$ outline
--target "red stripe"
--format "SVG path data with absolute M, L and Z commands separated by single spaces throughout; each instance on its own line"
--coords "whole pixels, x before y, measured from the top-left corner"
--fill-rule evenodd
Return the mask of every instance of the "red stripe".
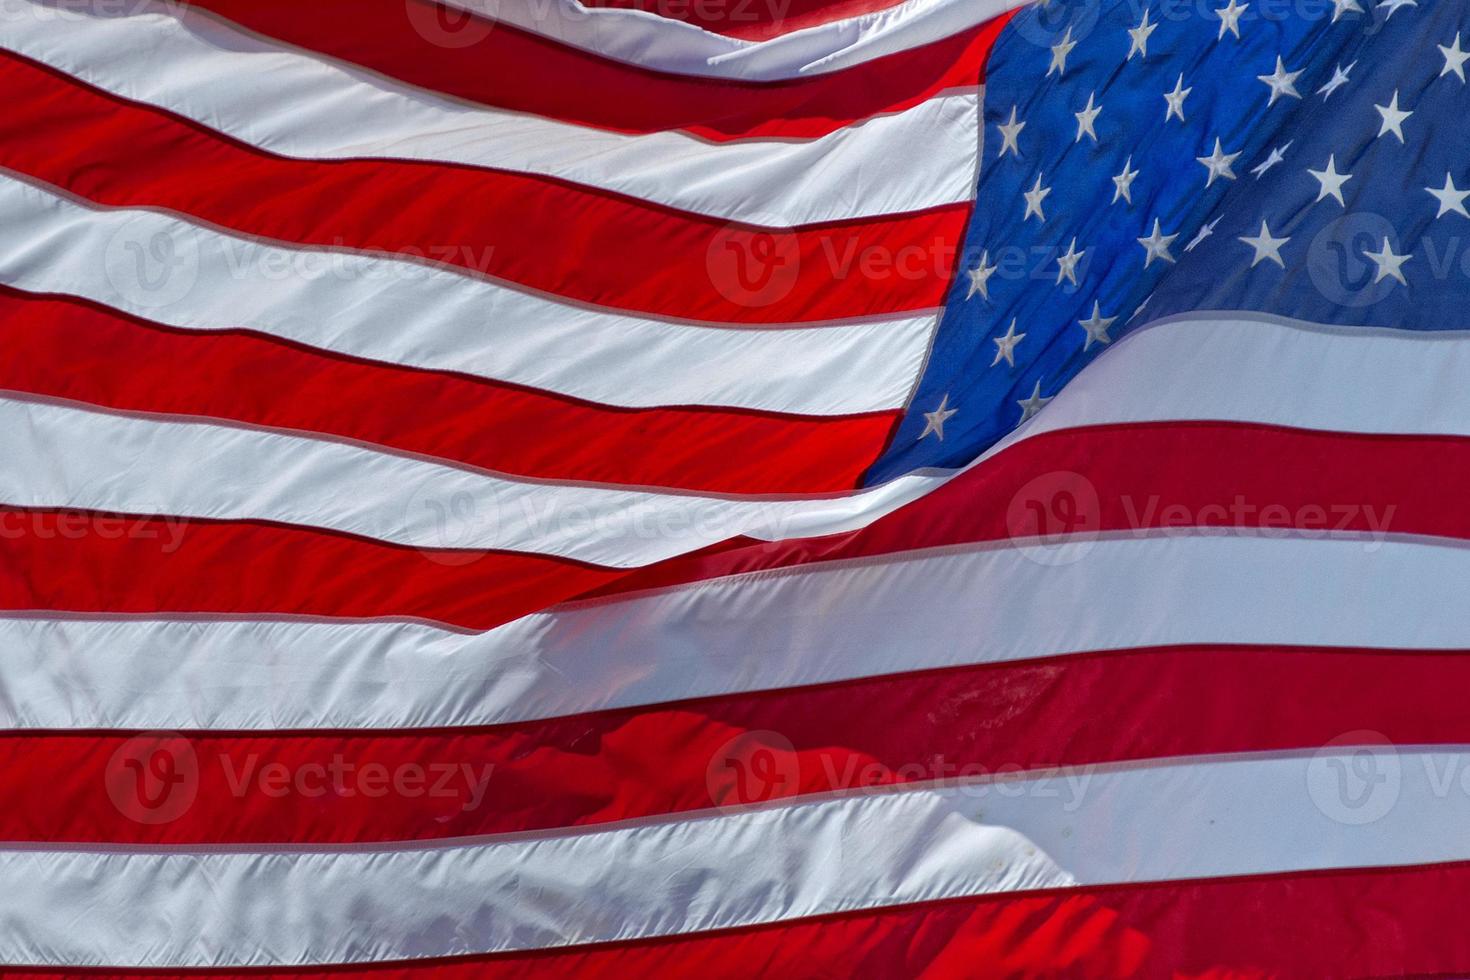
M 103 514 L 87 511 L 0 507 L 0 609 L 142 614 L 181 613 L 306 615 L 357 618 L 385 617 L 439 620 L 472 629 L 486 629 L 571 597 L 623 573 L 532 554 L 409 548 L 316 529 L 246 521 L 223 521 Z
M 664 976 L 740 980 L 753 976 L 801 978 L 876 977 L 970 978 L 1063 976 L 1071 978 L 1270 977 L 1312 980 L 1333 976 L 1463 975 L 1470 970 L 1470 931 L 1463 929 L 1463 908 L 1470 899 L 1470 864 L 1448 864 L 1314 872 L 1082 888 L 984 896 L 845 913 L 702 934 L 528 952 L 371 966 L 313 967 L 284 970 L 121 971 L 96 969 L 68 971 L 67 976 L 193 977 L 197 976 L 431 978 L 533 978 L 551 976 L 597 980 Z M 32 977 L 61 977 L 53 971 L 15 971 Z
M 603 58 L 506 25 L 467 20 L 456 12 L 448 44 L 437 42 L 439 9 L 429 0 L 323 0 L 293 5 L 240 0 L 197 0 L 192 6 L 209 10 L 260 34 L 372 69 L 405 82 L 483 104 L 624 132 L 641 133 L 681 129 L 716 141 L 747 137 L 818 137 L 872 116 L 912 107 L 947 89 L 977 85 L 982 80 L 985 61 L 1009 14 L 941 40 L 840 71 L 778 82 L 748 82 L 660 73 Z
M 708 31 L 746 40 L 765 40 L 822 24 L 872 13 L 899 5 L 904 0 L 586 0 L 584 6 L 643 10 L 669 19 L 691 24 Z
M 1060 492 L 1075 492 L 1078 484 L 1056 472 L 1077 473 L 1097 489 L 1099 499 L 1048 528 L 1052 531 L 1117 531 L 1174 526 L 1302 527 L 1310 530 L 1381 531 L 1384 518 L 1394 533 L 1470 538 L 1470 516 L 1453 497 L 1470 465 L 1470 439 L 1451 437 L 1378 437 L 1214 423 L 1174 423 L 1074 430 L 1038 436 L 1017 444 L 964 477 L 856 533 L 769 543 L 732 539 L 693 555 L 634 570 L 591 569 L 572 562 L 521 554 L 419 551 L 307 528 L 240 522 L 206 522 L 156 519 L 142 526 L 148 535 L 58 534 L 59 522 L 90 529 L 87 513 L 62 519 L 52 511 L 0 511 L 0 546 L 17 560 L 0 565 L 0 608 L 122 612 L 291 613 L 356 617 L 413 616 L 480 630 L 564 599 L 692 581 L 744 571 L 1034 534 L 1033 498 L 1054 512 Z M 240 576 L 218 575 L 222 554 L 246 571 Z
M 39 296 L 0 286 L 0 388 L 76 400 L 124 410 L 219 418 L 278 428 L 319 432 L 533 478 L 671 487 L 715 493 L 808 493 L 850 490 L 880 451 L 899 413 L 887 412 L 848 417 L 817 418 L 706 408 L 617 409 L 512 385 L 349 358 L 245 332 L 196 333 L 168 328 L 79 300 Z
M 771 233 L 538 177 L 440 164 L 382 160 L 306 161 L 273 156 L 161 111 L 117 99 L 15 56 L 0 57 L 0 82 L 9 97 L 0 123 L 0 164 L 105 205 L 163 208 L 254 235 L 309 246 L 355 249 L 431 259 L 583 303 L 701 321 L 780 323 L 890 314 L 939 307 L 970 206 L 964 203 L 900 215 Z M 747 256 L 766 256 L 769 245 L 774 262 L 755 268 Z
M 166 741 L 197 759 L 197 798 L 168 823 L 139 822 L 112 802 L 119 779 L 131 789 L 126 763 L 133 733 L 15 733 L 0 739 L 0 840 L 147 843 L 339 843 L 431 839 L 576 826 L 825 792 L 858 793 L 869 787 L 1166 757 L 1314 748 L 1351 731 L 1372 730 L 1401 745 L 1470 743 L 1463 693 L 1470 684 L 1470 652 L 1357 651 L 1203 646 L 1145 650 L 943 670 L 580 715 L 490 728 L 427 731 L 178 735 Z M 158 740 L 150 733 L 141 740 L 150 753 Z
M 823 537 L 757 543 L 699 553 L 647 567 L 607 587 L 608 592 L 634 591 L 751 571 L 972 542 L 1071 533 L 1128 531 L 1173 526 L 1276 527 L 1433 535 L 1470 539 L 1470 519 L 1455 493 L 1470 465 L 1470 438 L 1455 436 L 1403 436 L 1322 432 L 1243 423 L 1179 421 L 1098 426 L 1045 433 L 1023 440 L 922 498 L 857 531 Z

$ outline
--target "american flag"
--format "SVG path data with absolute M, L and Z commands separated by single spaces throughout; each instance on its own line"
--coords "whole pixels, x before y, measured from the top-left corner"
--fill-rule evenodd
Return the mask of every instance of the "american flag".
M 1454 0 L 866 0 L 0 0 L 0 728 L 0 965 L 33 974 L 350 976 L 1302 976 L 1448 974 L 1470 970 L 1460 909 L 1470 896 L 1470 195 L 1470 7 Z

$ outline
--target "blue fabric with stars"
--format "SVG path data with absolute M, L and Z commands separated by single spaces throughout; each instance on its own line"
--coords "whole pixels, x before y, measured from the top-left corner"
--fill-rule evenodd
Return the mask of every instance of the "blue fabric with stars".
M 1322 324 L 1428 330 L 1470 329 L 1470 90 L 1466 84 L 1470 5 L 1452 0 L 1299 0 L 1119 2 L 1053 1 L 1018 12 L 991 54 L 985 91 L 983 156 L 976 205 L 928 362 L 895 439 L 867 476 L 870 485 L 919 468 L 963 466 L 1014 428 L 1128 331 L 1195 311 L 1250 310 Z

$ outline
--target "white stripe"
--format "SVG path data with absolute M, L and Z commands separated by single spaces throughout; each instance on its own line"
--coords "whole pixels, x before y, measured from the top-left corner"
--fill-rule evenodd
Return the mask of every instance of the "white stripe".
M 1129 540 L 1104 539 L 1068 552 L 982 546 L 881 561 L 853 561 L 715 580 L 616 601 L 574 605 L 525 617 L 483 634 L 467 636 L 413 624 L 370 623 L 0 620 L 0 727 L 35 729 L 349 729 L 485 725 L 721 694 L 784 688 L 899 672 L 1107 650 L 1197 643 L 1439 649 L 1470 648 L 1470 609 L 1459 594 L 1470 577 L 1470 547 L 1389 541 L 1189 535 L 1177 530 Z
M 1383 779 L 1368 783 L 1373 813 L 1391 803 L 1377 820 L 1365 823 L 1341 792 L 1342 772 L 1362 772 L 1364 759 L 1346 748 L 1309 756 L 1249 756 L 1108 769 L 1081 768 L 1029 779 L 843 798 L 538 839 L 464 843 L 418 849 L 199 853 L 11 851 L 0 854 L 1 960 L 10 963 L 169 967 L 290 965 L 406 959 L 664 936 L 925 900 L 1055 887 L 1454 861 L 1470 858 L 1470 796 L 1458 784 L 1470 754 L 1449 750 L 1375 754 L 1368 762 Z
M 1159 320 L 1125 337 L 1079 374 L 1021 435 L 1078 426 L 1146 421 L 1203 419 L 1260 423 L 1345 432 L 1470 435 L 1470 334 L 1462 331 L 1421 331 L 1324 326 L 1254 312 L 1204 311 Z M 1470 329 L 1470 310 L 1461 321 L 1443 326 Z
M 326 529 L 414 547 L 496 549 L 545 554 L 612 567 L 638 567 L 754 531 L 775 535 L 790 516 L 817 506 L 848 516 L 864 507 L 863 497 L 818 501 L 709 497 L 605 487 L 518 481 L 338 442 L 205 422 L 127 416 L 24 398 L 0 397 L 0 503 L 36 508 L 81 508 L 128 514 L 156 514 L 220 520 L 259 520 Z M 901 485 L 911 491 L 923 482 L 916 478 Z M 874 495 L 882 501 L 894 491 Z
M 908 0 L 887 9 L 807 28 L 759 42 L 727 37 L 657 14 L 628 9 L 585 7 L 573 0 L 443 0 L 448 5 L 472 11 L 604 57 L 662 71 L 699 76 L 757 81 L 774 81 L 836 71 L 948 37 L 992 19 L 1022 3 L 1013 0 Z
M 676 132 L 626 136 L 516 113 L 465 105 L 287 50 L 225 28 L 218 21 L 186 10 L 176 18 L 143 3 L 116 10 L 60 13 L 32 0 L 11 0 L 0 22 L 0 44 L 122 97 L 165 108 L 266 151 L 298 158 L 384 157 L 457 163 L 558 177 L 696 213 L 763 225 L 798 225 L 911 211 L 970 199 L 978 157 L 979 96 L 972 91 L 942 96 L 895 115 L 879 117 L 812 141 L 758 140 L 713 144 Z
M 695 404 L 821 415 L 874 411 L 902 406 L 921 363 L 936 314 L 801 328 L 721 328 L 671 322 L 573 305 L 423 263 L 352 252 L 281 247 L 225 234 L 150 210 L 93 208 L 0 174 L 0 280 L 26 290 L 77 295 L 171 326 L 200 330 L 250 329 L 327 350 L 398 364 L 460 372 L 610 404 L 634 407 Z

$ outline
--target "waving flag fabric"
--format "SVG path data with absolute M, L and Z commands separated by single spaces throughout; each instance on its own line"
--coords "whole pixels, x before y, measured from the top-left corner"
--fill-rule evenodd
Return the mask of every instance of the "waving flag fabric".
M 1455 0 L 1210 3 L 960 0 L 346 2 L 7 0 L 0 8 L 0 441 L 0 965 L 29 974 L 489 976 L 1386 975 L 1470 970 L 1457 908 L 1470 896 L 1469 521 L 1459 500 L 1470 473 L 1470 157 L 1463 134 L 1470 10 Z

